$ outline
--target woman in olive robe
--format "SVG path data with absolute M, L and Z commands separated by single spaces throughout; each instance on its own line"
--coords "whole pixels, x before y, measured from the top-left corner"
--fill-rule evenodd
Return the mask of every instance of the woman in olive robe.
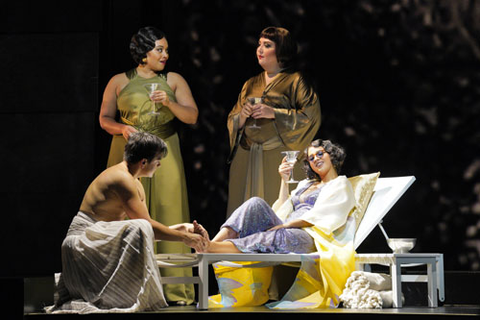
M 227 216 L 248 199 L 255 196 L 262 198 L 271 206 L 276 199 L 280 183 L 277 169 L 284 155 L 280 152 L 290 150 L 303 151 L 315 137 L 320 125 L 321 119 L 320 103 L 314 88 L 307 82 L 303 75 L 294 69 L 294 59 L 297 52 L 297 47 L 289 31 L 285 29 L 276 27 L 268 27 L 261 32 L 257 49 L 257 56 L 259 64 L 264 71 L 248 80 L 244 85 L 239 95 L 237 102 L 229 114 L 227 123 L 229 134 L 231 151 L 229 159 L 230 165 Z M 302 172 L 300 166 L 296 166 L 293 176 L 301 176 Z M 260 98 L 255 101 L 251 98 Z
M 115 75 L 109 82 L 104 93 L 99 119 L 101 127 L 113 136 L 107 166 L 115 165 L 123 160 L 124 147 L 131 133 L 138 131 L 145 131 L 158 136 L 167 144 L 168 154 L 162 161 L 161 167 L 157 170 L 152 178 L 141 178 L 145 190 L 147 207 L 152 218 L 167 226 L 190 221 L 187 189 L 179 139 L 176 129 L 176 120 L 188 124 L 197 123 L 198 110 L 187 83 L 180 74 L 173 72 L 165 72 L 165 66 L 169 57 L 167 40 L 163 32 L 151 27 L 141 28 L 131 39 L 130 48 L 133 59 L 139 65 L 134 69 Z M 195 298 L 193 284 L 164 285 L 164 291 L 167 301 L 182 305 L 194 303 Z M 167 242 L 156 242 L 156 252 L 169 253 L 188 253 L 192 251 L 181 243 Z M 169 269 L 161 269 L 162 276 L 191 276 L 192 269 Z M 153 92 L 148 92 L 146 86 L 157 85 Z M 119 111 L 119 120 L 115 119 Z

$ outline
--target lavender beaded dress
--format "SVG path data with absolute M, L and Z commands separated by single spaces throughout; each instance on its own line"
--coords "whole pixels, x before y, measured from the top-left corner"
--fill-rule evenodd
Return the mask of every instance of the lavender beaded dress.
M 284 223 L 275 213 L 271 207 L 262 199 L 257 197 L 253 197 L 236 209 L 222 227 L 229 227 L 239 233 L 239 237 L 235 239 L 231 239 L 225 240 L 231 242 L 241 251 L 245 253 L 302 253 L 315 252 L 315 247 L 314 240 L 307 232 L 300 228 L 284 228 L 272 231 L 265 231 L 275 226 Z M 293 204 L 294 210 L 290 215 L 285 222 L 298 219 L 313 207 L 322 188 L 319 188 L 307 193 L 304 192 L 311 186 L 313 182 L 308 184 L 290 197 Z

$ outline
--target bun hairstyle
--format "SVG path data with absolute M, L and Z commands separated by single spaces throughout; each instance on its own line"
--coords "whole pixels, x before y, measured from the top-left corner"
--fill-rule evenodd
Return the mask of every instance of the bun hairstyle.
M 276 48 L 276 54 L 277 60 L 281 68 L 287 68 L 293 65 L 297 54 L 298 48 L 296 43 L 293 38 L 291 34 L 287 29 L 279 27 L 272 27 L 274 26 L 265 28 L 260 34 L 258 38 L 265 38 L 275 42 Z
M 146 58 L 147 53 L 155 48 L 155 42 L 166 37 L 163 32 L 154 27 L 145 27 L 140 29 L 136 34 L 132 36 L 130 44 L 130 52 L 133 59 L 137 64 L 144 64 L 143 59 Z

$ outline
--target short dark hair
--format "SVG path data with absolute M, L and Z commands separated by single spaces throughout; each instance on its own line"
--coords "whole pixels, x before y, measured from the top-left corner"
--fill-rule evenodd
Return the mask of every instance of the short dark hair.
M 137 163 L 143 159 L 145 159 L 150 162 L 157 157 L 164 158 L 168 152 L 166 144 L 161 138 L 152 134 L 144 132 L 135 132 L 130 135 L 124 150 L 124 159 L 127 163 L 132 164 Z
M 274 42 L 276 46 L 276 54 L 277 60 L 281 68 L 285 68 L 290 67 L 293 63 L 296 57 L 298 48 L 297 49 L 297 44 L 294 40 L 291 34 L 287 29 L 279 27 L 272 27 L 274 26 L 265 28 L 260 34 L 258 38 L 266 38 Z
M 155 42 L 166 37 L 163 32 L 154 27 L 145 27 L 140 29 L 136 34 L 132 36 L 130 44 L 130 52 L 134 61 L 138 64 L 143 64 L 143 59 L 146 58 L 147 53 L 155 48 Z
M 319 175 L 312 170 L 310 163 L 308 160 L 308 152 L 309 148 L 323 147 L 324 151 L 329 154 L 333 166 L 338 175 L 339 174 L 343 165 L 344 161 L 346 157 L 346 153 L 343 147 L 328 140 L 317 139 L 312 142 L 304 151 L 304 168 L 307 178 L 315 180 L 321 180 Z

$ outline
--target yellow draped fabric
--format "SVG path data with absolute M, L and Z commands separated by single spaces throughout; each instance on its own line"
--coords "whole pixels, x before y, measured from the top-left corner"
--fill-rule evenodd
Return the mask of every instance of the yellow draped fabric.
M 285 71 L 278 74 L 272 82 L 266 85 L 263 72 L 247 81 L 240 92 L 237 102 L 229 114 L 227 124 L 229 134 L 231 150 L 230 157 L 231 164 L 230 168 L 229 191 L 227 211 L 227 216 L 245 201 L 254 196 L 262 197 L 270 206 L 277 199 L 280 180 L 277 170 L 283 156 L 280 151 L 291 150 L 303 151 L 314 138 L 319 128 L 321 121 L 321 113 L 319 100 L 315 92 L 298 72 L 289 72 Z M 261 129 L 254 129 L 250 128 L 254 119 L 248 118 L 243 128 L 239 127 L 239 115 L 246 101 L 249 97 L 262 97 L 265 104 L 273 107 L 276 119 L 257 119 L 256 123 Z M 302 166 L 296 165 L 294 175 L 298 177 L 303 176 Z
M 273 271 L 273 267 L 251 268 L 241 268 L 225 266 L 214 264 L 213 266 L 220 293 L 214 296 L 209 297 L 209 308 L 237 307 L 250 306 L 257 306 L 265 304 L 269 299 L 268 289 L 270 284 Z M 249 265 L 257 262 L 235 262 L 238 264 Z
M 301 217 L 314 226 L 304 229 L 314 238 L 317 252 L 313 254 L 304 255 L 299 272 L 293 285 L 280 301 L 268 304 L 271 309 L 315 308 L 336 307 L 349 275 L 355 270 L 355 252 L 353 248 L 353 243 L 355 231 L 355 220 L 352 214 L 355 208 L 355 200 L 352 187 L 346 176 L 340 176 L 325 185 L 319 195 L 314 206 L 309 213 Z M 209 307 L 234 306 L 251 306 L 263 304 L 262 300 L 254 301 L 252 297 L 262 295 L 257 292 L 249 292 L 248 288 L 254 288 L 258 291 L 265 290 L 265 286 L 259 286 L 259 282 L 265 281 L 266 284 L 270 284 L 270 274 L 250 268 L 248 272 L 243 269 L 229 270 L 228 274 L 221 273 L 224 270 L 216 270 L 217 280 L 223 276 L 223 280 L 218 281 L 221 290 L 221 294 L 210 298 Z M 283 221 L 294 210 L 289 198 L 284 204 L 275 202 L 273 208 Z M 300 182 L 294 193 L 305 185 L 305 180 Z M 228 299 L 221 296 L 228 293 Z M 231 303 L 226 305 L 218 302 Z M 233 289 L 232 284 L 238 285 Z
M 117 107 L 120 113 L 120 121 L 141 130 L 157 135 L 165 141 L 168 149 L 168 155 L 161 160 L 161 165 L 156 171 L 152 178 L 140 178 L 145 190 L 147 207 L 152 218 L 165 225 L 171 225 L 190 221 L 187 189 L 183 161 L 181 154 L 179 138 L 174 125 L 175 117 L 169 109 L 163 106 L 159 110 L 159 114 L 152 117 L 148 114 L 153 108 L 151 101 L 144 85 L 148 83 L 160 83 L 160 90 L 164 90 L 172 101 L 176 101 L 174 93 L 167 83 L 165 75 L 146 79 L 139 76 L 133 70 L 126 73 L 131 82 L 118 94 Z M 169 301 L 185 301 L 190 304 L 196 299 L 193 284 L 170 284 L 164 286 L 165 297 Z M 123 153 L 126 142 L 122 135 L 115 135 L 112 140 L 107 166 L 115 165 L 123 160 Z M 156 242 L 155 252 L 160 253 L 191 253 L 191 249 L 179 242 L 163 242 Z M 161 270 L 162 276 L 192 276 L 192 269 L 165 268 Z

